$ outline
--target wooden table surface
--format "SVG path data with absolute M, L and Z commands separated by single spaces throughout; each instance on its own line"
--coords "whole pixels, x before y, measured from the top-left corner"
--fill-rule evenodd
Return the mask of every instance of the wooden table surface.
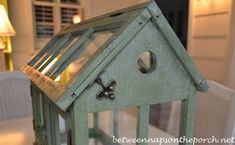
M 129 138 L 134 138 L 136 137 L 136 133 L 137 119 L 133 116 L 123 111 L 120 111 L 119 115 L 120 123 L 120 138 L 124 137 Z M 109 136 L 113 136 L 113 118 L 112 111 L 107 111 L 105 112 L 99 113 L 99 124 L 101 129 L 104 130 L 105 133 L 111 135 Z M 151 125 L 149 125 L 149 138 L 161 138 L 159 137 L 166 138 L 174 138 L 174 137 L 167 133 Z M 92 122 L 93 122 L 93 118 L 92 115 L 89 115 L 89 127 L 93 127 Z M 170 143 L 168 144 L 161 144 L 164 145 L 177 145 L 177 143 Z M 125 143 L 121 145 L 134 145 L 136 144 L 129 143 Z M 149 143 L 149 145 L 160 145 L 157 143 Z M 90 145 L 93 145 L 93 142 L 90 142 Z M 101 143 L 100 145 L 102 145 Z
M 27 117 L 29 118 L 25 118 L 13 120 L 0 121 L 0 145 L 32 145 L 34 140 L 34 135 L 32 123 L 32 117 Z
M 0 124 L 0 145 L 32 145 L 34 141 L 34 134 L 32 124 L 32 117 L 28 117 L 26 118 L 19 119 L 13 120 L 1 121 Z M 136 136 L 136 122 L 137 124 L 136 118 L 122 111 L 121 110 L 119 118 L 120 118 L 121 123 L 120 124 L 120 137 L 123 137 L 132 138 Z M 102 129 L 107 133 L 112 136 L 113 131 L 112 128 L 112 113 L 113 112 L 109 111 L 108 112 L 104 112 L 100 113 L 100 123 L 101 129 Z M 168 138 L 172 138 L 172 136 L 161 130 L 150 125 L 149 126 L 149 137 L 154 138 L 161 137 Z M 91 114 L 89 114 L 89 126 L 92 127 L 92 123 L 93 119 Z M 91 139 L 90 144 L 91 145 L 93 141 Z M 131 145 L 133 144 L 129 144 L 127 145 Z M 173 145 L 175 144 L 170 144 Z

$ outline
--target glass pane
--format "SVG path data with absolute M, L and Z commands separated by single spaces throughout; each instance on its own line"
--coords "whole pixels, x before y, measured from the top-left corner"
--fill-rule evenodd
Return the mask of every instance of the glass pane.
M 159 104 L 153 104 L 150 106 L 150 110 L 149 123 L 154 130 L 158 130 L 160 129 L 164 134 L 161 135 L 167 134 L 168 137 L 179 137 L 180 123 L 181 102 L 182 101 L 173 101 L 171 102 L 167 102 Z M 153 131 L 149 130 L 149 135 L 150 137 L 154 137 L 156 135 Z M 160 131 L 159 132 L 160 134 Z
M 102 46 L 102 44 L 104 44 L 108 39 L 109 38 L 113 35 L 112 34 L 111 32 L 104 32 L 100 33 L 96 33 L 94 34 L 92 39 L 94 40 L 89 39 L 88 43 L 89 43 L 85 50 L 81 53 L 81 55 L 72 62 L 69 66 L 69 71 L 72 77 L 76 72 L 78 72 L 80 69 L 88 60 L 98 49 L 98 48 Z
M 67 145 L 69 141 L 68 138 L 68 132 L 69 134 L 68 130 L 69 130 L 67 127 L 66 123 L 67 123 L 64 118 L 60 115 L 58 116 L 59 122 L 59 128 L 61 140 L 61 145 Z
M 59 36 L 55 38 L 52 38 L 55 40 L 50 40 L 46 46 L 44 46 L 44 48 L 40 50 L 41 55 L 41 57 L 38 53 L 35 57 L 33 58 L 37 60 L 33 66 L 35 70 L 36 69 L 38 70 L 41 65 L 47 60 L 50 55 L 51 55 L 57 50 L 59 41 L 63 39 L 66 36 Z M 36 56 L 39 55 L 40 57 L 39 59 L 35 58 L 39 56 Z
M 164 131 L 167 131 L 168 120 L 169 120 L 171 108 L 171 102 L 166 102 L 168 103 L 156 104 L 151 105 L 150 110 L 150 124 Z
M 67 81 L 61 82 L 63 84 L 67 84 L 70 79 L 74 77 L 89 59 L 90 57 L 94 55 L 101 46 L 113 35 L 113 32 L 109 31 L 104 31 L 102 32 L 95 32 L 86 42 L 82 47 L 85 47 L 84 51 L 82 53 L 78 54 L 75 53 L 73 56 L 73 59 L 72 59 L 70 64 L 68 65 L 66 70 L 63 73 L 66 71 L 68 72 L 69 79 L 68 77 Z
M 137 108 L 135 107 L 133 108 L 128 108 L 117 110 L 113 110 L 95 113 L 90 113 L 88 116 L 88 126 L 91 131 L 91 133 L 95 133 L 94 130 L 95 129 L 99 130 L 99 135 L 97 136 L 92 136 L 89 140 L 89 145 L 104 145 L 108 144 L 108 138 L 112 139 L 113 144 L 118 144 L 117 140 L 120 138 L 120 139 L 125 138 L 134 138 L 136 137 L 137 125 L 137 120 L 136 116 Z M 120 144 L 125 145 L 134 145 L 134 143 L 131 143 L 123 142 Z
M 64 40 L 60 40 L 56 42 L 58 43 L 62 43 L 61 44 L 60 46 L 56 45 L 52 46 L 52 47 L 49 52 L 45 54 L 44 59 L 41 60 L 41 65 L 36 67 L 38 71 L 39 71 L 43 74 L 45 74 L 60 58 L 61 60 L 61 56 L 63 56 L 74 44 L 75 46 L 75 43 L 79 41 L 80 37 L 81 36 L 75 35 L 70 38 L 70 39 L 63 43 L 60 42 Z

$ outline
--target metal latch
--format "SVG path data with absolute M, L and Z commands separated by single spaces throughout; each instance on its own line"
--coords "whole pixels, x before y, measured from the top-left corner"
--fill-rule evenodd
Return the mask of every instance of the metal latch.
M 102 89 L 96 96 L 97 100 L 102 100 L 104 98 L 113 100 L 115 99 L 114 90 L 116 86 L 116 81 L 114 80 L 110 80 L 108 84 L 107 83 L 106 87 L 102 81 L 102 78 L 101 77 L 97 77 L 95 81 L 95 82 L 101 86 L 102 88 Z

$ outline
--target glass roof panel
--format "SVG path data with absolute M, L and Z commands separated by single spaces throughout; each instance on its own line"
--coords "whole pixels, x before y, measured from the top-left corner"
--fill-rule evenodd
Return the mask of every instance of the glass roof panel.
M 49 55 L 54 52 L 52 51 L 51 47 L 57 46 L 59 42 L 58 40 L 62 39 L 64 37 L 62 36 L 56 36 L 52 38 L 53 39 L 49 41 L 44 48 L 39 51 L 39 53 L 34 56 L 30 61 L 31 62 L 26 63 L 30 66 L 36 68 L 41 65 L 42 61 L 43 63 L 44 61 L 48 55 Z
M 113 35 L 114 31 L 106 30 L 107 31 L 95 32 L 93 33 L 79 49 L 80 49 L 84 50 L 81 52 L 77 52 L 72 55 L 70 60 L 68 61 L 66 66 L 64 68 L 66 69 L 59 69 L 59 70 L 54 72 L 54 73 L 51 77 L 52 79 L 59 80 L 61 74 L 67 73 L 67 79 L 59 82 L 66 85 L 79 71 L 88 61 L 102 46 L 109 38 Z
M 60 32 L 50 40 L 50 42 L 31 59 L 22 69 L 37 86 L 55 103 L 62 97 L 62 99 L 67 99 L 64 94 L 68 90 L 69 95 L 71 92 L 67 87 L 71 82 L 71 86 L 78 79 L 86 79 L 86 74 L 90 74 L 94 69 L 86 69 L 90 62 L 95 67 L 99 65 L 99 62 L 91 61 L 98 56 L 102 55 L 102 50 L 106 48 L 110 42 L 111 43 L 116 46 L 121 41 L 126 38 L 120 37 L 123 39 L 114 39 L 117 37 L 127 28 L 140 13 L 144 8 L 143 4 L 140 6 L 121 10 L 92 19 L 84 21 L 78 24 L 73 25 L 67 29 L 65 29 Z M 79 78 L 83 71 L 85 78 Z M 64 105 L 62 108 L 59 103 L 57 105 L 64 110 Z M 114 44 L 111 40 L 115 40 Z M 104 58 L 98 59 L 102 61 Z M 67 108 L 69 104 L 65 104 Z
M 44 74 L 59 60 L 60 60 L 63 55 L 74 45 L 79 41 L 80 37 L 81 36 L 71 36 L 68 40 L 68 41 L 64 43 L 61 47 L 56 48 L 55 46 L 54 51 L 54 52 L 47 56 L 43 63 L 40 66 L 36 67 L 37 70 L 43 74 Z
M 104 48 L 104 45 L 113 35 L 121 26 L 123 28 L 138 14 L 137 11 L 142 11 L 138 9 L 132 11 L 124 13 L 119 12 L 96 19 L 84 22 L 78 25 L 74 25 L 68 29 L 62 31 L 55 36 L 28 64 L 40 73 L 50 78 L 56 82 L 63 74 L 67 73 L 67 79 L 63 79 L 60 83 L 66 86 L 75 75 L 79 74 L 81 69 L 100 48 Z
M 99 19 L 95 19 L 88 21 L 86 21 L 78 25 L 75 25 L 67 30 L 64 30 L 57 35 L 53 37 L 53 39 L 35 56 L 34 57 L 28 64 L 41 73 L 45 75 L 49 76 L 54 72 L 49 72 L 47 75 L 48 70 L 58 62 L 64 54 L 66 54 L 69 49 L 73 48 L 73 45 L 75 45 L 79 44 L 79 40 L 82 35 L 89 29 L 93 29 L 98 32 L 95 33 L 101 32 L 106 30 L 112 32 L 114 31 L 112 30 L 117 30 L 120 26 L 124 24 L 132 18 L 133 18 L 138 14 L 137 11 L 141 11 L 137 9 L 132 11 L 124 13 L 120 12 L 119 12 L 102 17 L 98 20 Z M 101 40 L 98 39 L 103 39 L 104 35 L 101 35 L 96 38 L 95 42 L 91 42 L 96 44 L 98 46 Z M 97 36 L 92 36 L 95 37 Z

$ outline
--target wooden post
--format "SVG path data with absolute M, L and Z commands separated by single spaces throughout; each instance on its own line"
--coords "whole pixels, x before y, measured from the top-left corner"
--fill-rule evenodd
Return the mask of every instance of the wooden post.
M 93 113 L 94 121 L 94 129 L 95 141 L 95 145 L 98 145 L 98 140 L 99 140 L 97 135 L 99 128 L 99 116 L 98 112 L 94 112 L 96 113 Z
M 116 138 L 119 138 L 119 110 L 114 110 L 113 113 L 113 133 Z
M 88 123 L 88 117 L 87 106 L 85 102 L 86 101 L 80 100 L 79 101 L 77 100 L 75 101 L 73 107 L 72 106 L 71 119 L 71 123 L 72 129 L 71 127 L 72 133 L 72 144 L 75 145 L 88 145 L 89 143 Z
M 182 99 L 181 112 L 180 131 L 180 137 L 184 137 L 184 136 L 188 139 L 192 138 L 194 136 L 192 135 L 193 133 L 194 115 L 195 113 L 195 88 L 192 86 L 190 86 L 189 90 L 188 88 L 189 95 L 187 99 L 183 100 Z M 191 143 L 188 143 L 184 142 L 186 143 L 182 143 L 179 145 L 191 145 Z
M 61 136 L 60 129 L 59 120 L 59 116 L 58 116 L 59 114 L 57 113 L 55 108 L 53 108 L 55 107 L 51 105 L 50 107 L 50 111 L 51 115 L 50 114 L 51 118 L 50 117 L 51 124 L 52 140 L 53 144 L 60 145 L 61 143 Z
M 138 109 L 138 118 L 137 122 L 138 120 L 137 125 L 137 138 L 143 139 L 146 138 L 147 140 L 148 136 L 148 132 L 149 120 L 149 115 L 150 105 L 142 105 L 144 106 L 139 106 Z M 146 145 L 149 143 L 145 143 L 144 142 L 140 143 L 137 143 L 137 145 Z
M 43 116 L 43 120 L 45 120 L 45 125 L 46 139 L 47 139 L 46 141 L 48 145 L 53 145 L 52 140 L 52 135 L 51 128 L 52 128 L 51 124 L 52 126 L 51 121 L 51 109 L 50 105 L 51 105 L 49 101 L 46 99 L 49 99 L 45 96 L 43 96 L 43 104 L 44 108 L 43 109 L 44 111 Z

